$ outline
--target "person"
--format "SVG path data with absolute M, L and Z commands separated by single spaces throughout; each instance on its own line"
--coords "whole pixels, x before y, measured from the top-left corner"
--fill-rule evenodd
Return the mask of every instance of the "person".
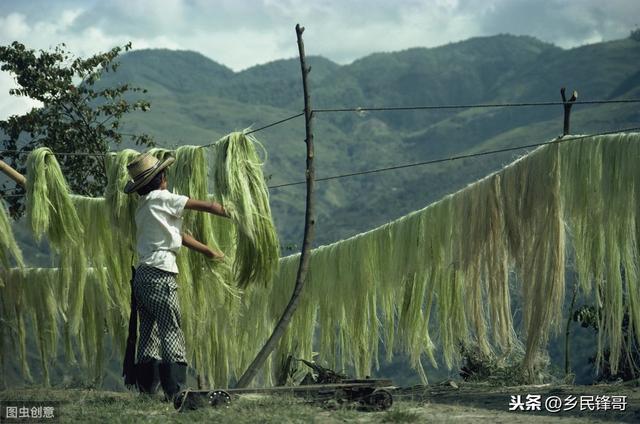
M 222 260 L 225 256 L 181 231 L 183 210 L 188 209 L 228 217 L 224 207 L 218 203 L 193 199 L 169 192 L 165 169 L 175 161 L 173 156 L 161 161 L 149 153 L 143 153 L 134 158 L 127 167 L 131 180 L 124 186 L 124 191 L 129 194 L 136 192 L 140 195 L 138 206 L 135 215 L 138 262 L 133 283 L 133 288 L 140 320 L 140 333 L 135 370 L 137 385 L 141 392 L 155 394 L 161 384 L 167 400 L 171 401 L 186 385 L 187 362 L 184 336 L 181 327 L 181 315 L 177 297 L 176 277 L 179 270 L 176 263 L 176 253 L 182 245 L 215 260 Z

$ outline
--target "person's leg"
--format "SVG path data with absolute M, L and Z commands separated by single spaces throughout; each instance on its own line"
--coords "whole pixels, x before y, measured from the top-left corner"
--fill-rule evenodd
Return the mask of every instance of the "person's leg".
M 187 365 L 185 362 L 163 362 L 159 364 L 159 374 L 161 385 L 165 394 L 166 400 L 173 403 L 175 397 L 183 390 L 186 389 Z
M 138 349 L 136 368 L 137 386 L 141 392 L 153 394 L 157 392 L 160 384 L 159 369 L 160 357 L 159 352 L 160 342 L 158 336 L 157 326 L 151 315 L 143 309 L 140 312 L 140 343 Z
M 146 361 L 137 363 L 136 366 L 136 383 L 138 388 L 141 393 L 156 394 L 160 385 L 160 369 L 158 360 L 154 359 L 151 359 Z
M 184 335 L 181 326 L 181 314 L 177 296 L 177 286 L 174 275 L 168 274 L 169 275 L 165 282 L 166 284 L 164 293 L 166 294 L 164 301 L 158 305 L 156 317 L 158 325 L 158 332 L 160 343 L 160 352 L 164 362 L 169 362 L 186 363 L 186 352 Z
M 136 298 L 138 304 L 139 324 L 139 334 L 137 351 L 136 374 L 137 385 L 139 390 L 144 393 L 148 393 L 152 394 L 156 393 L 160 384 L 159 370 L 160 354 L 160 343 L 155 316 L 150 309 L 150 299 L 154 298 L 153 282 L 148 281 L 151 276 L 146 267 L 142 267 L 137 271 L 134 283 L 134 287 Z
M 186 387 L 186 377 L 187 365 L 184 335 L 181 329 L 181 317 L 177 295 L 177 286 L 174 274 L 158 270 L 158 287 L 162 287 L 154 299 L 154 312 L 160 344 L 160 350 L 161 362 L 159 366 L 160 382 L 168 400 L 172 400 L 174 396 Z

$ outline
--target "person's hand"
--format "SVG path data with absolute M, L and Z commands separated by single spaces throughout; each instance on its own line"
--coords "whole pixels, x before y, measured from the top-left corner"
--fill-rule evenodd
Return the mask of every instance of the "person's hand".
M 220 206 L 221 210 L 221 216 L 222 216 L 226 218 L 231 218 L 231 215 L 233 210 L 233 206 L 229 201 L 226 205 L 222 205 Z
M 210 248 L 208 248 L 206 253 L 205 254 L 208 258 L 213 260 L 216 261 L 220 261 L 224 260 L 225 256 L 222 252 L 218 252 Z

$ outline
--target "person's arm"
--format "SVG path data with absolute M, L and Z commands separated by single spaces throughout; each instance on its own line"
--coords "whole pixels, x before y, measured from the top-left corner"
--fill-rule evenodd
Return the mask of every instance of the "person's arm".
M 190 235 L 182 232 L 182 245 L 190 249 L 200 253 L 212 259 L 222 260 L 224 258 L 224 254 L 220 252 L 217 252 L 210 248 L 206 245 L 200 242 Z
M 222 205 L 216 202 L 209 202 L 193 199 L 188 199 L 185 205 L 185 209 L 187 209 L 206 212 L 224 217 L 231 217 L 227 212 Z

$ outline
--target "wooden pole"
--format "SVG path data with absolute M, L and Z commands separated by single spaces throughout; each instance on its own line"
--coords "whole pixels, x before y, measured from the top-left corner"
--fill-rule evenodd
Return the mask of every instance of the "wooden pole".
M 563 86 L 560 91 L 561 91 L 561 95 L 563 103 L 564 112 L 563 135 L 568 135 L 570 132 L 570 118 L 571 108 L 573 104 L 577 99 L 578 95 L 578 91 L 573 91 L 571 98 L 567 102 L 565 95 L 565 89 Z
M 567 377 L 570 371 L 570 331 L 571 323 L 577 292 L 577 284 L 574 280 L 574 283 L 572 299 L 569 310 L 569 315 L 567 321 L 565 335 L 565 378 Z M 578 95 L 577 91 L 573 91 L 571 98 L 567 101 L 564 87 L 560 89 L 563 102 L 564 113 L 563 130 L 563 136 L 570 134 L 570 118 L 571 108 L 573 104 L 577 99 Z
M 304 284 L 309 264 L 309 257 L 313 238 L 315 221 L 314 216 L 314 207 L 313 194 L 315 173 L 313 163 L 314 154 L 312 124 L 313 113 L 312 113 L 307 76 L 311 69 L 306 65 L 306 61 L 302 36 L 304 28 L 297 24 L 296 30 L 301 69 L 304 98 L 304 105 L 306 136 L 305 142 L 307 150 L 306 165 L 306 182 L 307 190 L 304 234 L 299 266 L 293 292 L 291 298 L 268 340 L 236 384 L 235 388 L 243 388 L 248 386 L 273 350 L 286 329 L 297 307 Z
M 13 180 L 24 188 L 26 188 L 26 177 L 21 174 L 2 160 L 0 160 L 0 170 Z
M 570 371 L 570 331 L 571 323 L 577 292 L 577 282 L 574 281 L 573 294 L 566 325 L 565 336 L 565 377 L 566 379 Z M 563 129 L 563 136 L 570 134 L 570 115 L 573 104 L 578 98 L 578 91 L 573 91 L 571 98 L 567 101 L 565 93 L 566 91 L 564 86 L 560 90 L 563 103 L 564 114 Z

